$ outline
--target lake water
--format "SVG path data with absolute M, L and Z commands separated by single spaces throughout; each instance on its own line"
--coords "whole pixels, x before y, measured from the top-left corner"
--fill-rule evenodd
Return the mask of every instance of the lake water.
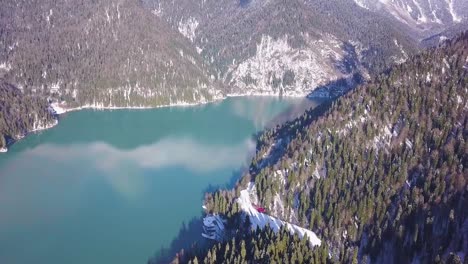
M 7 154 L 0 155 L 0 263 L 48 263 L 146 263 L 151 256 L 160 254 L 160 249 L 170 247 L 173 240 L 177 238 L 182 227 L 202 215 L 201 207 L 204 193 L 213 188 L 226 186 L 237 179 L 235 172 L 245 165 L 254 148 L 252 135 L 261 130 L 289 107 L 298 103 L 298 99 L 284 99 L 261 97 L 230 98 L 220 102 L 200 106 L 167 108 L 149 110 L 83 111 L 69 113 L 61 117 L 59 125 L 49 130 L 29 136 L 12 146 Z M 195 239 L 203 240 L 197 230 Z M 309 101 L 310 107 L 317 104 Z

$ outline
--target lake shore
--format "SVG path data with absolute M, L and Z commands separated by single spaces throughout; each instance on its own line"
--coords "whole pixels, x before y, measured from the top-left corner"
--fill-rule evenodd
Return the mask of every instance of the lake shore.
M 20 140 L 32 133 L 40 132 L 54 127 L 59 124 L 59 116 L 71 112 L 86 110 L 97 110 L 101 111 L 114 110 L 144 110 L 175 107 L 192 107 L 222 101 L 229 98 L 244 97 L 268 97 L 291 98 L 307 98 L 307 94 L 292 94 L 280 95 L 276 93 L 231 93 L 221 96 L 216 96 L 211 100 L 202 100 L 198 102 L 186 102 L 182 101 L 158 106 L 104 106 L 100 104 L 87 104 L 77 107 L 67 107 L 65 103 L 54 102 L 49 105 L 51 112 L 57 116 L 57 118 L 54 123 L 46 126 L 37 128 L 29 131 L 24 135 L 17 136 L 17 139 L 10 141 L 5 148 L 0 149 L 0 153 L 7 153 L 9 147 L 19 140 Z
M 4 221 L 0 222 L 0 246 L 7 249 L 0 257 L 1 263 L 114 263 L 118 264 L 135 263 L 147 263 L 148 257 L 166 255 L 160 248 L 181 248 L 186 246 L 179 241 L 201 241 L 202 224 L 194 220 L 201 218 L 203 212 L 200 207 L 204 193 L 215 189 L 232 186 L 248 163 L 254 148 L 252 139 L 272 120 L 295 104 L 296 100 L 283 100 L 276 97 L 238 97 L 198 107 L 182 107 L 147 110 L 129 110 L 103 111 L 83 110 L 60 116 L 59 125 L 43 133 L 31 134 L 13 145 L 7 155 L 0 155 L 1 192 L 4 198 L 0 204 Z M 40 241 L 44 247 L 38 247 L 34 241 Z M 70 259 L 76 252 L 80 252 L 79 257 Z

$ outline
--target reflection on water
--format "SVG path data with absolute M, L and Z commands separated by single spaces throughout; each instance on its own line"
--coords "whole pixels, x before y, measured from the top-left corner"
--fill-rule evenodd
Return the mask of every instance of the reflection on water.
M 210 186 L 226 185 L 234 172 L 244 164 L 255 147 L 251 136 L 292 105 L 292 101 L 267 98 L 232 98 L 219 103 L 187 108 L 168 108 L 136 111 L 130 110 L 97 112 L 93 111 L 82 111 L 69 114 L 63 118 L 58 126 L 41 134 L 33 135 L 14 145 L 8 154 L 0 156 L 0 263 L 144 263 L 157 249 L 168 246 L 177 235 L 183 224 L 200 215 L 203 192 Z

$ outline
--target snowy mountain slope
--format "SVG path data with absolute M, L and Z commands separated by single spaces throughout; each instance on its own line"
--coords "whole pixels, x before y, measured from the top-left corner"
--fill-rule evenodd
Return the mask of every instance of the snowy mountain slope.
M 260 141 L 257 153 L 247 178 L 250 182 L 254 177 L 259 204 L 272 211 L 282 219 L 291 219 L 314 231 L 330 246 L 329 251 L 332 257 L 340 262 L 347 262 L 354 252 L 359 252 L 359 260 L 371 259 L 372 263 L 389 263 L 432 262 L 436 259 L 447 261 L 452 253 L 466 252 L 468 243 L 465 235 L 468 203 L 466 199 L 466 169 L 462 169 L 466 156 L 463 151 L 466 140 L 468 56 L 468 33 L 458 39 L 414 57 L 364 86 L 339 99 L 326 113 L 319 117 L 315 111 L 310 111 L 297 120 L 272 131 L 267 131 Z M 453 167 L 451 171 L 444 165 L 449 159 Z M 285 206 L 280 210 L 276 210 L 278 202 Z M 421 162 L 430 159 L 430 163 Z M 440 174 L 442 167 L 446 171 Z
M 232 190 L 220 190 L 205 196 L 205 210 L 212 214 L 222 214 L 230 225 L 227 229 L 228 238 L 202 253 L 189 254 L 189 258 L 232 262 L 265 263 L 272 259 L 278 262 L 296 263 L 296 255 L 319 254 L 305 263 L 466 263 L 468 248 L 468 193 L 467 175 L 468 119 L 468 31 L 440 46 L 410 57 L 404 63 L 397 65 L 336 101 L 308 111 L 298 119 L 266 131 L 259 137 L 257 151 L 249 169 Z M 292 244 L 299 238 L 288 239 L 291 233 L 301 234 L 300 230 L 293 231 L 280 220 L 311 230 L 321 238 L 321 247 L 307 248 Z M 251 224 L 242 217 L 246 214 L 250 216 Z M 271 228 L 251 229 L 270 225 Z
M 240 191 L 240 197 L 236 200 L 240 206 L 241 210 L 247 214 L 249 218 L 251 225 L 254 230 L 258 228 L 262 229 L 268 226 L 278 233 L 282 226 L 285 226 L 286 228 L 292 235 L 296 234 L 302 239 L 305 235 L 312 246 L 321 246 L 321 241 L 314 232 L 290 223 L 281 220 L 273 216 L 258 212 L 252 205 L 251 196 L 256 197 L 256 193 L 255 188 L 253 183 L 248 187 L 250 188 Z
M 468 116 L 468 31 L 455 39 L 411 57 L 337 100 L 307 111 L 301 117 L 266 131 L 258 136 L 257 151 L 250 166 L 232 190 L 219 190 L 205 195 L 204 209 L 207 213 L 224 215 L 227 238 L 204 250 L 176 256 L 175 261 L 185 262 L 202 260 L 206 263 L 301 263 L 301 256 L 304 263 L 466 263 L 468 248 L 468 191 L 467 176 Z M 285 221 L 312 231 L 322 239 L 319 247 L 302 247 L 307 241 L 291 235 L 291 228 L 285 227 Z M 251 222 L 246 221 L 245 214 L 250 216 Z
M 199 53 L 216 71 L 215 77 L 229 86 L 232 94 L 268 94 L 307 95 L 318 87 L 342 79 L 348 79 L 355 73 L 366 75 L 367 71 L 378 71 L 393 62 L 403 60 L 402 48 L 408 55 L 416 50 L 415 44 L 410 38 L 386 20 L 355 5 L 351 1 L 331 0 L 294 0 L 246 1 L 210 0 L 196 1 L 146 0 L 147 7 L 151 9 L 155 15 L 164 19 L 196 46 Z M 393 45 L 395 38 L 401 46 Z
M 321 241 L 314 232 L 293 224 L 289 223 L 269 214 L 260 212 L 255 208 L 253 204 L 258 202 L 257 195 L 254 183 L 251 183 L 247 189 L 240 191 L 240 195 L 236 200 L 240 210 L 244 215 L 248 217 L 251 229 L 254 230 L 260 229 L 261 231 L 267 227 L 271 228 L 277 234 L 283 227 L 292 235 L 298 235 L 300 239 L 306 237 L 312 247 L 320 246 L 322 242 Z M 219 242 L 223 242 L 226 238 L 226 219 L 222 216 L 218 214 L 207 214 L 203 220 L 203 230 L 202 237 Z M 204 206 L 203 205 L 204 210 L 208 209 Z
M 353 0 L 357 5 L 365 9 L 380 13 L 384 13 L 405 24 L 423 29 L 431 29 L 431 27 L 439 28 L 443 28 L 450 25 L 463 22 L 468 19 L 468 2 L 464 0 L 376 0 Z

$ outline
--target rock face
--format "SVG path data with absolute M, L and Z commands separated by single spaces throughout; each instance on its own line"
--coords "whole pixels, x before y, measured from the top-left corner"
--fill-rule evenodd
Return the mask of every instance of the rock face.
M 346 76 L 346 72 L 340 72 L 337 67 L 334 67 L 334 63 L 342 60 L 344 56 L 340 42 L 333 38 L 318 41 L 308 39 L 307 43 L 302 47 L 294 48 L 288 42 L 288 36 L 278 39 L 263 35 L 260 41 L 257 45 L 256 52 L 253 56 L 242 62 L 237 65 L 232 65 L 228 72 L 230 77 L 227 81 L 231 87 L 237 87 L 237 92 L 241 94 L 262 94 L 307 95 L 314 88 L 325 84 L 330 80 Z

